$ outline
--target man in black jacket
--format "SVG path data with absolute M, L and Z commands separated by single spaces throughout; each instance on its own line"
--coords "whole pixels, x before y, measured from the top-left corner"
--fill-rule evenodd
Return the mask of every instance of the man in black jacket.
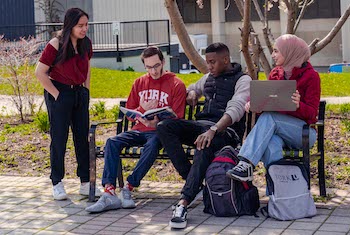
M 206 171 L 213 159 L 215 152 L 219 150 L 224 146 L 231 145 L 235 147 L 241 142 L 245 128 L 245 111 L 244 107 L 249 98 L 249 91 L 251 78 L 243 73 L 239 64 L 235 63 L 231 64 L 228 46 L 222 43 L 216 43 L 209 45 L 206 49 L 206 57 L 209 73 L 205 75 L 196 83 L 189 86 L 187 90 L 187 102 L 194 107 L 201 96 L 205 96 L 205 105 L 203 111 L 196 115 L 196 121 L 191 121 L 180 119 L 168 119 L 159 123 L 157 129 L 157 133 L 175 168 L 186 182 L 182 190 L 181 200 L 174 206 L 172 218 L 168 225 L 173 228 L 185 228 L 187 224 L 187 207 L 201 190 Z M 181 144 L 191 145 L 195 145 L 197 149 L 194 156 L 193 164 L 188 160 Z

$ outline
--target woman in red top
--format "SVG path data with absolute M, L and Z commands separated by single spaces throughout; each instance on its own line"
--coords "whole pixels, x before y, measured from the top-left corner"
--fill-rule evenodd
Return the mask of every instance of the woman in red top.
M 241 160 L 233 169 L 226 172 L 229 177 L 243 181 L 251 181 L 253 178 L 253 167 L 257 165 L 260 160 L 267 166 L 271 163 L 280 159 L 283 157 L 282 151 L 284 146 L 298 149 L 302 148 L 302 131 L 305 124 L 315 124 L 320 98 L 320 79 L 318 74 L 308 61 L 311 55 L 310 51 L 306 42 L 294 35 L 287 34 L 279 37 L 276 40 L 272 56 L 275 62 L 276 66 L 271 72 L 269 76 L 269 80 L 296 80 L 297 85 L 297 89 L 291 98 L 296 106 L 296 111 L 272 112 L 265 112 L 260 115 L 256 124 L 246 139 L 239 153 Z M 310 128 L 309 136 L 310 142 L 310 147 L 316 142 L 316 129 Z M 246 107 L 249 111 L 249 102 Z
M 64 159 L 66 146 L 70 125 L 72 130 L 76 157 L 78 163 L 77 174 L 81 180 L 80 194 L 89 195 L 89 158 L 88 141 L 89 119 L 89 110 L 90 64 L 90 59 L 92 55 L 92 48 L 90 39 L 86 35 L 88 28 L 88 14 L 78 8 L 71 8 L 66 12 L 62 31 L 60 35 L 52 39 L 47 45 L 44 50 L 36 68 L 35 74 L 44 88 L 44 95 L 49 117 L 51 142 L 50 146 L 51 178 L 53 185 L 53 196 L 55 200 L 61 200 L 68 199 L 62 181 L 64 174 Z

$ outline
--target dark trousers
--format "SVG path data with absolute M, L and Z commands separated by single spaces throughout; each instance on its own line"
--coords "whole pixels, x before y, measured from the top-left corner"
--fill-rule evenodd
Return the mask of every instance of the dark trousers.
M 140 146 L 144 147 L 139 160 L 131 175 L 127 176 L 127 180 L 132 186 L 137 187 L 139 186 L 141 181 L 146 174 L 152 166 L 158 154 L 161 145 L 155 131 L 142 132 L 134 130 L 131 131 L 123 132 L 117 135 L 108 139 L 105 146 L 105 150 L 104 159 L 105 159 L 103 175 L 102 180 L 102 185 L 105 186 L 105 184 L 112 184 L 116 187 L 116 179 L 118 175 L 118 166 L 120 159 L 119 155 L 124 147 Z
M 159 123 L 157 129 L 157 134 L 170 158 L 174 166 L 181 176 L 186 182 L 182 190 L 182 196 L 181 197 L 190 203 L 201 190 L 206 171 L 214 157 L 214 153 L 227 145 L 231 145 L 235 147 L 237 145 L 236 140 L 232 138 L 227 132 L 217 133 L 213 139 L 210 146 L 200 151 L 196 150 L 194 156 L 192 165 L 187 157 L 182 146 L 183 143 L 190 146 L 194 146 L 194 142 L 198 136 L 208 130 L 211 126 L 194 121 L 179 119 L 168 119 Z
M 74 86 L 74 87 L 54 81 L 52 81 L 55 86 L 60 92 L 57 100 L 45 90 L 44 92 L 45 102 L 47 107 L 50 124 L 50 135 L 51 137 L 50 152 L 51 172 L 50 177 L 54 185 L 60 182 L 64 177 L 65 172 L 64 161 L 69 130 L 69 126 L 72 129 L 75 152 L 78 165 L 77 170 L 77 174 L 80 178 L 81 182 L 89 182 L 89 149 L 88 142 L 89 120 L 89 90 L 82 86 Z

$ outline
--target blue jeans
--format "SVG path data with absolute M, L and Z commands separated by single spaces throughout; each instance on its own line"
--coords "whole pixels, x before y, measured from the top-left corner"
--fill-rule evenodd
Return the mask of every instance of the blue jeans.
M 302 148 L 302 129 L 306 122 L 298 118 L 276 112 L 265 112 L 260 115 L 256 124 L 247 137 L 239 153 L 239 156 L 246 158 L 255 166 L 257 165 L 260 160 L 264 163 L 265 167 L 271 163 L 280 160 L 283 156 L 283 147 L 287 146 L 291 148 L 295 148 L 299 149 Z M 316 140 L 316 130 L 310 127 L 309 137 L 310 147 L 312 147 Z
M 142 146 L 144 147 L 139 160 L 131 175 L 128 176 L 127 180 L 132 186 L 137 187 L 141 184 L 139 183 L 149 170 L 153 164 L 158 154 L 159 149 L 161 148 L 161 144 L 159 139 L 157 136 L 155 131 L 143 132 L 133 130 L 121 133 L 119 135 L 109 138 L 106 143 L 105 150 L 104 159 L 105 159 L 103 175 L 102 180 L 102 185 L 105 186 L 105 184 L 112 184 L 116 187 L 116 180 L 118 173 L 118 166 L 120 159 L 119 155 L 124 147 Z

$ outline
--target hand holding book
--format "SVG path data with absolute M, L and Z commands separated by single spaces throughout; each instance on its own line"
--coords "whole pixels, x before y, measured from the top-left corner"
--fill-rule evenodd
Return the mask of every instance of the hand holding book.
M 139 117 L 144 118 L 142 119 L 153 120 L 155 115 L 156 116 L 157 116 L 160 121 L 165 119 L 172 118 L 176 118 L 177 116 L 175 112 L 169 107 L 168 106 L 166 107 L 159 108 L 148 110 L 142 114 L 142 113 L 136 110 L 128 109 L 124 107 L 120 107 L 120 110 L 128 117 L 132 119 L 136 119 Z

